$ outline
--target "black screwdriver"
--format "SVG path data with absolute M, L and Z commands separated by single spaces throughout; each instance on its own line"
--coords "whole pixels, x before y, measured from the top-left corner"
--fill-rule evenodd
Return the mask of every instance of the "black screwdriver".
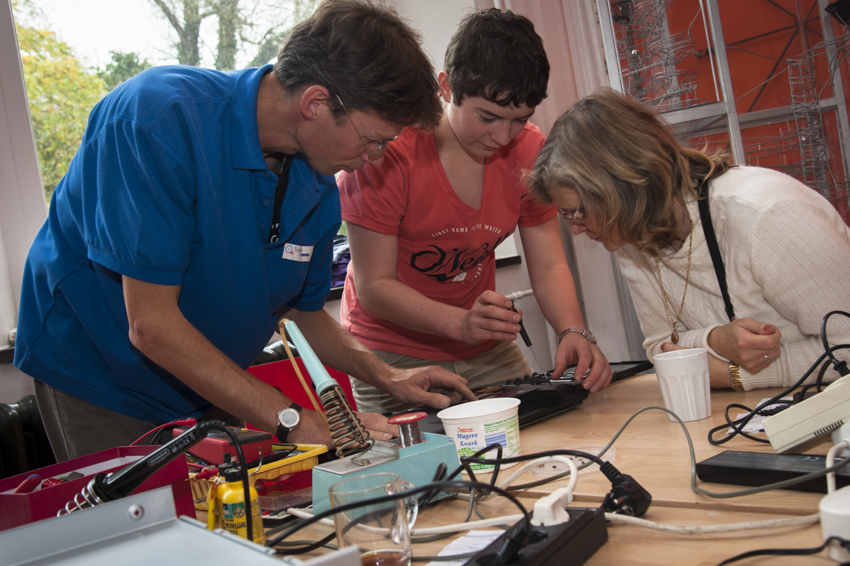
M 541 370 L 541 374 L 545 376 L 546 375 L 546 371 L 543 366 L 535 352 L 532 346 L 532 344 L 521 318 L 519 322 L 520 328 L 520 334 L 525 344 L 528 348 L 535 360 L 537 364 Z M 512 306 L 511 311 L 517 312 L 515 306 Z

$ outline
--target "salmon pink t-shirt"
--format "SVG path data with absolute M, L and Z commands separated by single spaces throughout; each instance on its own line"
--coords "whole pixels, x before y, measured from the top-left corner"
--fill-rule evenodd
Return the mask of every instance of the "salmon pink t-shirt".
M 459 199 L 450 184 L 439 159 L 433 134 L 410 126 L 390 145 L 382 165 L 340 175 L 338 179 L 343 220 L 382 234 L 397 236 L 398 244 L 398 280 L 433 300 L 466 309 L 486 290 L 495 290 L 495 248 L 519 227 L 544 223 L 556 213 L 555 207 L 534 202 L 521 178 L 524 171 L 531 169 L 545 138 L 536 126 L 527 124 L 519 135 L 486 160 L 484 169 L 482 202 L 478 210 Z M 473 345 L 439 336 L 413 331 L 371 314 L 359 301 L 353 275 L 356 265 L 349 263 L 341 307 L 341 321 L 344 328 L 370 348 L 436 361 L 454 361 L 471 358 L 492 348 L 496 341 L 487 341 Z

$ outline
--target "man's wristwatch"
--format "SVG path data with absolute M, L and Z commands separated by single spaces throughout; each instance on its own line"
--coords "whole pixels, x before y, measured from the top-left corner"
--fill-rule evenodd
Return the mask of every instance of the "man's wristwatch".
M 287 442 L 288 435 L 300 425 L 301 421 L 300 411 L 303 410 L 301 406 L 293 402 L 290 406 L 278 412 L 277 417 L 278 425 L 276 435 L 279 442 L 283 443 Z
M 582 328 L 573 327 L 564 329 L 559 335 L 558 340 L 559 345 L 565 336 L 570 333 L 575 333 L 579 334 L 592 344 L 597 344 L 597 341 L 594 335 L 589 331 Z

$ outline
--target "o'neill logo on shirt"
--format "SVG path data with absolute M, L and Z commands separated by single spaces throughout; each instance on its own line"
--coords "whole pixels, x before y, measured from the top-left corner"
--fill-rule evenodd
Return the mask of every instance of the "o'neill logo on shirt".
M 312 255 L 314 246 L 306 246 L 290 243 L 286 243 L 283 248 L 282 258 L 285 259 L 300 262 L 310 262 Z

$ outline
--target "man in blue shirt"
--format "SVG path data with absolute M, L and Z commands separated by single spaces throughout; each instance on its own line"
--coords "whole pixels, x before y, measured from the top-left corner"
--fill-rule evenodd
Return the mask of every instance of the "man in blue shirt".
M 273 65 L 229 73 L 179 66 L 151 68 L 118 87 L 94 108 L 79 151 L 53 197 L 48 218 L 31 247 L 24 275 L 14 364 L 35 378 L 37 399 L 57 458 L 62 460 L 129 443 L 157 425 L 180 418 L 230 414 L 293 442 L 330 442 L 320 416 L 295 406 L 285 395 L 244 371 L 267 344 L 282 316 L 294 320 L 323 363 L 390 392 L 404 402 L 448 406 L 450 398 L 428 391 L 433 388 L 453 390 L 454 400 L 474 398 L 462 378 L 437 368 L 403 372 L 385 365 L 346 332 L 322 308 L 329 290 L 333 239 L 340 225 L 340 203 L 333 173 L 381 164 L 386 145 L 411 123 L 431 128 L 441 115 L 433 69 L 419 46 L 418 36 L 391 11 L 362 2 L 330 0 L 295 29 Z M 385 439 L 392 430 L 381 415 L 361 414 L 363 424 Z M 280 415 L 295 408 L 303 418 L 290 421 Z

